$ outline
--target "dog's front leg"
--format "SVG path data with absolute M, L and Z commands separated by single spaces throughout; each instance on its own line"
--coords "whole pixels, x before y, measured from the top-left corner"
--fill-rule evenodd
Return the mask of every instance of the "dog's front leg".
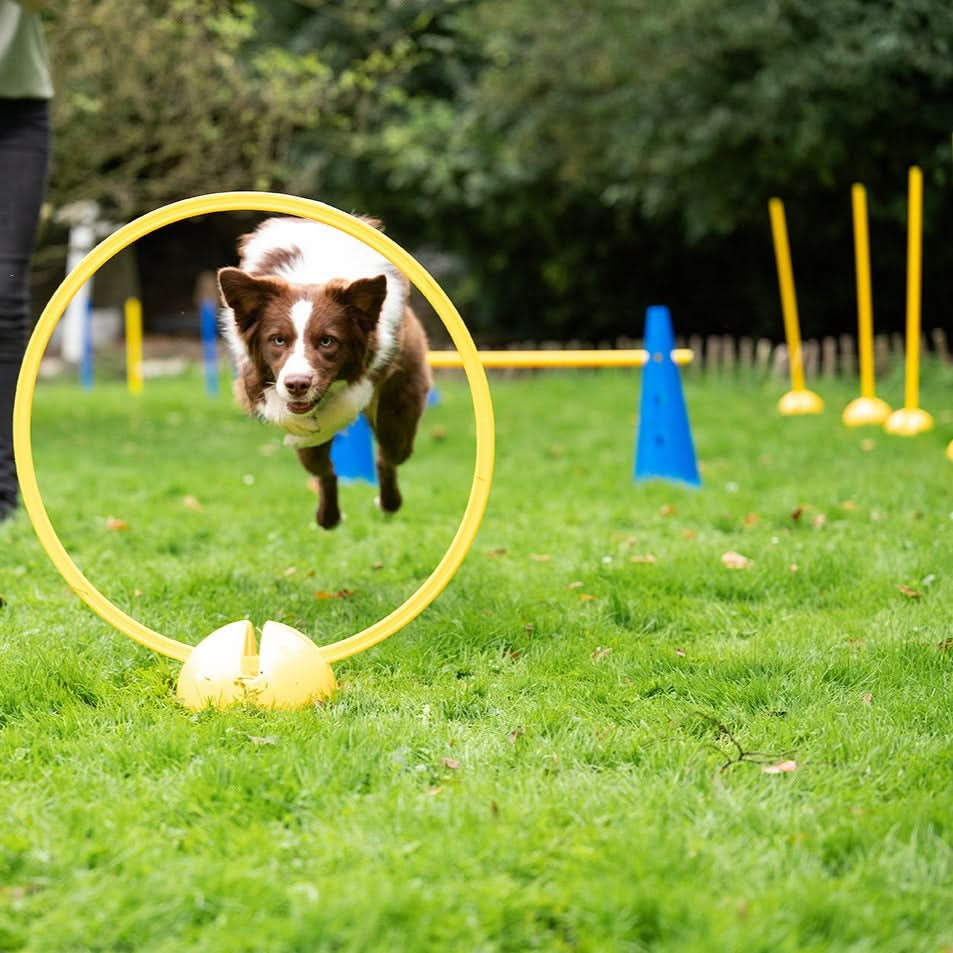
M 331 445 L 330 441 L 316 446 L 296 449 L 299 459 L 306 470 L 318 478 L 319 486 L 319 504 L 316 516 L 317 524 L 325 529 L 332 529 L 340 522 L 341 516 L 338 498 L 338 482 L 330 457 L 330 449 Z

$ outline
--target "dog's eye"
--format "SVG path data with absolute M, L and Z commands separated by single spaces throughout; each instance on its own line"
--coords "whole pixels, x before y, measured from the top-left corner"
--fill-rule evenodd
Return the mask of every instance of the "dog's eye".
M 337 342 L 335 338 L 331 336 L 326 335 L 319 338 L 318 346 L 323 349 L 329 349 L 334 347 Z
M 280 347 L 286 345 L 286 338 L 281 335 L 272 335 L 270 338 L 271 343 L 275 345 Z

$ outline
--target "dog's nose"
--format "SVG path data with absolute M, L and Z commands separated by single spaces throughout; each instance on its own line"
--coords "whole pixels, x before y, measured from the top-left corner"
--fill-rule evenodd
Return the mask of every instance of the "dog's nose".
M 291 375 L 285 378 L 284 384 L 287 391 L 292 397 L 300 397 L 305 395 L 311 387 L 312 379 L 306 375 Z

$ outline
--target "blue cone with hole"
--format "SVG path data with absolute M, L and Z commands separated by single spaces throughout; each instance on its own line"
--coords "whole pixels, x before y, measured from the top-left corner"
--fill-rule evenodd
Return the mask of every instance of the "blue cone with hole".
M 377 481 L 372 432 L 367 418 L 362 413 L 352 424 L 335 435 L 331 447 L 331 461 L 338 476 L 343 482 L 364 481 L 376 486 Z
M 674 340 L 671 318 L 667 306 L 650 306 L 646 316 L 645 345 L 649 358 L 643 370 L 634 478 L 636 482 L 652 479 L 661 479 L 696 487 L 701 484 L 688 415 L 678 368 L 671 356 Z

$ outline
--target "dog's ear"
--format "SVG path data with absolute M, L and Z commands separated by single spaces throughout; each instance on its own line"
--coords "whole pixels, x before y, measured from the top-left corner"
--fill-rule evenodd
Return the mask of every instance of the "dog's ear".
M 258 320 L 265 305 L 284 290 L 286 286 L 282 279 L 253 276 L 235 267 L 228 267 L 218 270 L 218 282 L 223 300 L 233 311 L 238 328 L 243 333 L 247 332 Z
M 377 324 L 387 291 L 386 277 L 382 274 L 376 277 L 355 280 L 337 291 L 335 296 L 339 302 L 346 306 L 364 332 L 369 334 Z

